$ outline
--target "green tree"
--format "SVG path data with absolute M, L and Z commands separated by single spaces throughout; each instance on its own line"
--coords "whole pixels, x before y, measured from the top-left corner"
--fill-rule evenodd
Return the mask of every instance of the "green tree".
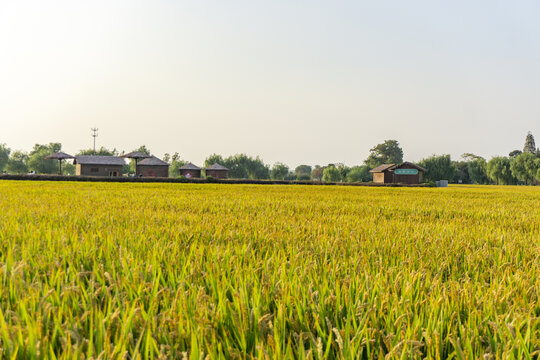
M 208 167 L 216 163 L 221 165 L 226 166 L 225 163 L 223 156 L 216 154 L 211 154 L 205 161 L 205 167 Z
M 321 181 L 323 176 L 324 169 L 325 168 L 318 165 L 315 165 L 315 166 L 312 171 L 311 175 L 311 179 L 315 181 Z
M 465 184 L 470 182 L 469 174 L 468 169 L 468 163 L 465 161 L 453 161 L 453 165 L 456 170 L 454 177 L 454 182 L 457 183 L 463 183 Z
M 536 155 L 537 153 L 537 151 L 534 138 L 531 132 L 528 132 L 525 142 L 523 150 L 524 153 L 531 153 Z
M 163 158 L 163 162 L 164 161 L 170 164 L 169 169 L 169 176 L 172 177 L 176 177 L 180 176 L 180 167 L 181 167 L 189 162 L 182 160 L 178 152 L 175 152 L 171 157 L 170 154 L 166 153 Z
M 464 160 L 468 162 L 481 159 L 484 160 L 485 160 L 483 157 L 476 155 L 472 153 L 465 153 L 460 156 L 464 159 Z
M 0 172 L 3 171 L 6 166 L 8 162 L 10 153 L 11 153 L 11 149 L 6 146 L 8 145 L 4 144 L 0 144 Z
M 7 164 L 6 169 L 8 173 L 17 174 L 24 174 L 28 172 L 28 168 L 27 163 L 29 156 L 24 152 L 20 151 L 16 151 L 11 154 Z
M 270 178 L 274 180 L 283 180 L 288 176 L 289 172 L 289 168 L 287 165 L 277 162 L 272 168 L 270 174 Z
M 75 175 L 76 169 L 75 165 L 71 163 L 67 162 L 62 164 L 62 171 L 63 175 Z
M 134 150 L 135 151 L 140 152 L 147 155 L 151 155 L 151 154 L 150 150 L 145 146 L 147 145 L 141 145 L 140 147 Z
M 58 174 L 58 160 L 49 159 L 45 159 L 45 157 L 54 153 L 61 151 L 61 143 L 49 143 L 48 145 L 40 144 L 35 144 L 33 150 L 29 153 L 28 158 L 27 165 L 29 170 L 41 174 Z
M 537 158 L 535 162 L 536 164 L 537 170 L 536 175 L 536 179 L 539 183 L 540 181 L 540 157 L 538 160 Z
M 490 179 L 497 184 L 503 185 L 507 185 L 515 183 L 515 179 L 513 175 L 511 169 L 511 162 L 509 158 L 505 157 L 493 157 L 487 164 L 487 174 Z
M 338 169 L 334 166 L 327 166 L 323 171 L 322 181 L 329 182 L 339 182 L 341 179 L 341 175 Z
M 347 175 L 347 181 L 350 182 L 367 182 L 371 181 L 371 176 L 369 172 L 369 167 L 367 166 L 355 166 L 350 168 L 350 170 Z
M 228 174 L 230 178 L 245 179 L 270 179 L 270 170 L 269 166 L 265 164 L 260 157 L 253 158 L 245 154 L 238 154 L 225 158 L 214 153 L 205 160 L 205 165 L 209 166 L 215 163 L 221 164 L 229 169 L 229 173 Z
M 419 162 L 419 165 L 427 169 L 424 175 L 424 180 L 428 181 L 447 180 L 452 181 L 454 177 L 456 170 L 452 163 L 450 155 L 431 155 L 433 156 L 424 159 Z
M 471 182 L 478 184 L 489 184 L 489 179 L 487 175 L 487 161 L 483 158 L 479 157 L 474 160 L 467 163 L 468 171 Z
M 347 181 L 347 176 L 350 170 L 351 169 L 344 164 L 342 163 L 338 163 L 334 165 L 338 170 L 340 174 L 340 180 L 343 181 Z
M 87 155 L 110 156 L 117 156 L 120 154 L 119 153 L 116 149 L 112 149 L 112 150 L 102 147 L 100 148 L 94 152 L 94 149 L 90 149 L 81 150 L 74 156 Z
M 365 161 L 365 163 L 368 167 L 373 168 L 383 164 L 397 164 L 403 162 L 403 151 L 399 145 L 398 141 L 394 140 L 385 140 L 384 143 L 377 145 L 370 150 L 370 154 Z
M 522 151 L 518 150 L 514 150 L 509 153 L 509 157 L 512 159 L 516 157 L 522 153 Z
M 514 177 L 525 182 L 527 184 L 532 183 L 536 177 L 538 169 L 538 164 L 536 155 L 528 152 L 524 152 L 515 158 L 511 163 L 511 171 Z
M 308 165 L 300 165 L 295 168 L 294 173 L 295 176 L 297 180 L 309 180 L 311 179 L 312 167 Z

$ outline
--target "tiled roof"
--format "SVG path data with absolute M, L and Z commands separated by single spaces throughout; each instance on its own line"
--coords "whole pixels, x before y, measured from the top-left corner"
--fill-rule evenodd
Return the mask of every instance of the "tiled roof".
M 200 170 L 202 169 L 192 163 L 188 163 L 179 168 L 181 170 Z
M 370 170 L 369 172 L 374 173 L 382 172 L 394 166 L 394 164 L 384 164 Z
M 225 170 L 223 171 L 230 170 L 225 167 L 219 164 L 216 163 L 206 168 L 206 170 Z
M 125 165 L 124 160 L 116 156 L 109 156 L 87 155 L 80 155 L 75 158 L 75 164 L 88 165 Z
M 142 160 L 137 163 L 139 165 L 161 166 L 168 166 L 169 164 L 154 156 L 151 157 L 147 158 L 146 158 Z
M 141 152 L 135 151 L 126 154 L 119 156 L 122 158 L 131 158 L 136 159 L 145 158 L 149 158 L 152 156 Z

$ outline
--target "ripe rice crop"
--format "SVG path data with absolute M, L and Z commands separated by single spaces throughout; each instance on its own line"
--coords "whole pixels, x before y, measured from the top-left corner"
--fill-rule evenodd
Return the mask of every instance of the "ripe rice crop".
M 185 184 L 139 184 L 0 181 L 0 358 L 118 358 L 141 359 L 190 358 L 195 359 L 242 358 L 280 359 L 287 358 L 403 358 L 457 359 L 536 358 L 540 357 L 540 187 L 459 186 L 445 189 Z

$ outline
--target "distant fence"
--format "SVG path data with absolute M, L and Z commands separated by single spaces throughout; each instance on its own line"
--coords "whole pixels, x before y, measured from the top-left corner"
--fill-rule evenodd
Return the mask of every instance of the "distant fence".
M 369 182 L 356 183 L 342 182 L 303 181 L 295 180 L 262 180 L 240 179 L 215 179 L 205 178 L 201 179 L 175 178 L 139 177 L 104 177 L 82 176 L 43 175 L 22 175 L 0 174 L 0 180 L 48 181 L 68 181 L 91 182 L 137 183 L 182 183 L 205 184 L 245 184 L 268 185 L 308 185 L 359 186 L 382 187 L 433 187 L 433 184 L 384 184 Z

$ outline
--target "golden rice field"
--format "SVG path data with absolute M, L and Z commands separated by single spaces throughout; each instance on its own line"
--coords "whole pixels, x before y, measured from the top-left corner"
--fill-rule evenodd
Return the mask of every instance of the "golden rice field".
M 13 359 L 54 358 L 73 359 L 165 359 L 174 358 L 207 359 L 381 359 L 385 358 L 470 359 L 538 359 L 540 355 L 540 187 L 465 186 L 445 188 L 369 188 L 365 187 L 91 183 L 2 181 L 0 185 L 0 358 Z

